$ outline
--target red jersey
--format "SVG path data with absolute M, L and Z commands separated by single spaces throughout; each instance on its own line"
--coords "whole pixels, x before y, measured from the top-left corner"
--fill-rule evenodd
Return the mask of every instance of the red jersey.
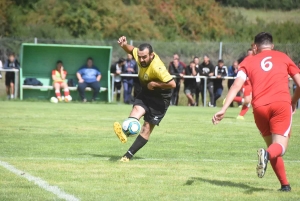
M 272 50 L 265 50 L 258 54 L 250 57 L 247 57 L 240 65 L 239 71 L 243 71 L 249 79 L 252 85 L 252 104 L 254 108 L 274 102 L 281 101 L 287 102 L 291 103 L 291 96 L 289 91 L 288 82 L 288 74 L 292 77 L 296 74 L 300 72 L 299 68 L 295 65 L 293 61 L 285 54 L 281 52 Z

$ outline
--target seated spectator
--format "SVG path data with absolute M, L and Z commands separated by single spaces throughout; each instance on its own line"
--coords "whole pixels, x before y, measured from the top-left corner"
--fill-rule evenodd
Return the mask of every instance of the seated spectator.
M 193 78 L 185 78 L 184 81 L 184 92 L 188 100 L 188 106 L 196 106 L 196 103 L 193 97 L 195 93 L 196 85 L 196 80 Z M 195 69 L 196 67 L 196 65 L 194 61 L 190 62 L 190 65 L 185 68 L 185 75 L 189 76 L 191 75 L 196 76 L 197 73 Z
M 76 74 L 78 79 L 78 90 L 81 98 L 83 102 L 87 102 L 87 100 L 85 96 L 85 91 L 86 87 L 88 87 L 92 88 L 93 92 L 92 102 L 93 101 L 95 101 L 99 93 L 100 89 L 100 85 L 101 73 L 97 67 L 93 65 L 93 60 L 92 58 L 88 58 L 87 60 L 87 64 L 83 66 L 78 70 Z
M 228 75 L 227 68 L 224 64 L 223 60 L 219 60 L 218 63 L 218 64 L 215 68 L 215 73 L 216 79 L 214 81 L 214 102 L 213 104 L 215 108 L 216 106 L 216 101 L 221 97 L 223 90 L 223 86 L 222 84 L 223 78 L 227 76 Z
M 132 91 L 134 84 L 134 77 L 123 77 L 123 87 L 124 99 L 124 103 L 129 104 L 131 103 L 132 97 Z M 127 58 L 124 65 L 123 72 L 125 74 L 136 74 L 138 73 L 138 69 L 136 61 L 133 58 L 132 54 L 127 54 Z
M 117 102 L 120 102 L 121 91 L 122 83 L 122 77 L 120 75 L 122 72 L 122 68 L 123 70 L 125 60 L 122 58 L 121 58 L 117 61 L 119 62 L 114 63 L 111 67 L 111 73 L 115 74 L 114 75 L 114 89 L 117 93 L 117 99 L 116 97 Z
M 184 67 L 180 64 L 178 59 L 173 60 L 173 61 L 169 67 L 169 71 L 171 75 L 175 75 L 176 76 L 175 80 L 176 84 L 176 88 L 172 89 L 171 105 L 178 105 L 178 103 L 180 87 L 181 80 L 184 74 Z
M 5 77 L 5 81 L 7 97 L 9 99 L 14 99 L 15 80 L 15 72 L 6 72 Z M 16 54 L 12 53 L 9 55 L 9 59 L 6 62 L 4 66 L 4 69 L 19 69 L 20 67 L 20 65 L 18 61 L 15 57 L 15 55 Z
M 203 62 L 201 63 L 199 67 L 201 77 L 202 76 L 206 76 L 208 77 L 207 82 L 207 89 L 209 93 L 210 98 L 209 107 L 213 107 L 214 101 L 214 82 L 211 78 L 210 80 L 209 77 L 214 76 L 214 72 L 215 68 L 211 62 L 209 57 L 206 54 L 203 58 Z M 202 85 L 201 93 L 203 105 L 207 103 L 204 103 L 204 79 L 201 79 L 201 87 Z
M 67 71 L 65 71 L 63 65 L 62 61 L 57 61 L 56 65 L 56 69 L 52 70 L 53 88 L 54 86 L 56 96 L 59 101 L 62 101 L 62 98 L 60 90 L 63 89 L 64 91 L 65 102 L 68 102 L 69 100 L 69 91 L 68 86 L 66 82 Z

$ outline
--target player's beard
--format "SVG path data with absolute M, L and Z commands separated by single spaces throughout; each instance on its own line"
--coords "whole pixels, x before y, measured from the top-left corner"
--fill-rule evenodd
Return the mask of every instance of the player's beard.
M 140 62 L 141 66 L 144 67 L 148 67 L 152 61 L 154 59 L 151 58 L 150 57 L 148 62 L 143 61 L 145 62 Z

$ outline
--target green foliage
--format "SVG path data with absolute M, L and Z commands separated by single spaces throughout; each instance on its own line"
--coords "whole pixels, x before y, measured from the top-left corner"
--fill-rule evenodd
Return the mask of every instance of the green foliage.
M 0 10 L 0 23 L 4 36 L 24 38 L 31 37 L 58 39 L 89 39 L 98 40 L 111 39 L 116 40 L 119 36 L 124 35 L 131 39 L 138 40 L 179 41 L 250 41 L 257 32 L 262 31 L 269 31 L 273 33 L 278 42 L 299 42 L 300 27 L 297 20 L 292 22 L 267 22 L 263 19 L 257 19 L 254 23 L 246 18 L 240 13 L 230 8 L 222 7 L 216 2 L 212 0 L 207 1 L 191 0 L 184 1 L 180 0 L 154 0 L 150 1 L 138 0 L 125 0 L 121 1 L 117 0 L 104 1 L 98 0 L 36 0 L 32 1 L 26 0 L 4 0 L 0 2 L 4 9 Z M 256 0 L 249 0 L 244 2 L 255 4 Z M 224 4 L 229 5 L 231 1 L 223 1 Z M 13 2 L 10 5 L 2 2 Z

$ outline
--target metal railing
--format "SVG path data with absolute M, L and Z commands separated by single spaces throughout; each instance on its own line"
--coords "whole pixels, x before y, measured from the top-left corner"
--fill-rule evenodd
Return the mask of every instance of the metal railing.
M 173 75 L 171 76 L 174 78 L 181 78 L 194 79 L 199 78 L 204 79 L 204 94 L 203 101 L 204 107 L 206 107 L 207 93 L 207 80 L 210 79 L 221 79 L 214 76 L 209 76 L 211 77 L 203 76 L 194 76 L 188 75 L 190 76 L 185 75 L 182 77 L 177 76 Z M 114 89 L 115 76 L 112 72 L 111 74 L 112 86 L 111 95 L 111 99 L 113 102 Z M 138 74 L 120 74 L 121 77 L 138 77 Z M 222 77 L 222 79 L 235 79 L 235 77 Z

